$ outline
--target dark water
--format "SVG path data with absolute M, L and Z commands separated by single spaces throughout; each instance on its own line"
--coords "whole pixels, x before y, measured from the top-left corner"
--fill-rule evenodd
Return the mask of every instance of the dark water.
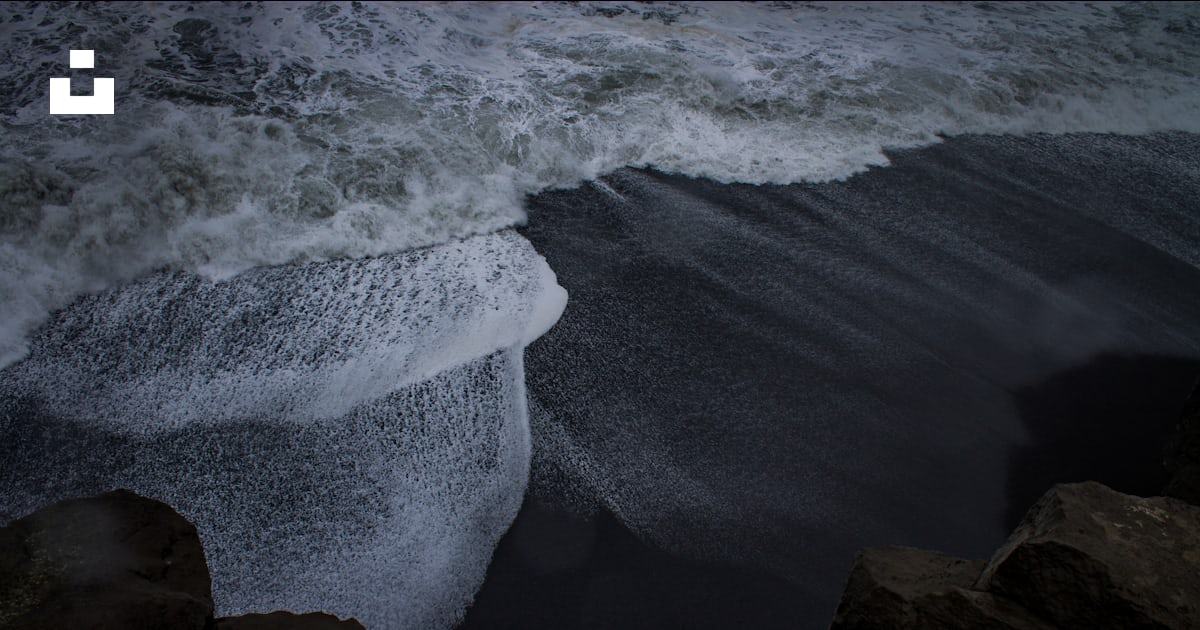
M 988 557 L 1026 506 L 1054 482 L 1095 477 L 1126 491 L 1147 492 L 1159 481 L 1159 449 L 1200 367 L 1200 136 L 1174 134 L 1150 136 L 960 137 L 929 148 L 892 154 L 893 164 L 841 183 L 783 186 L 729 185 L 648 171 L 622 170 L 582 189 L 542 194 L 531 200 L 527 236 L 548 261 L 571 296 L 562 320 L 525 352 L 535 466 L 524 509 L 498 549 L 465 627 L 823 627 L 828 624 L 855 551 L 869 545 L 908 544 L 976 558 Z

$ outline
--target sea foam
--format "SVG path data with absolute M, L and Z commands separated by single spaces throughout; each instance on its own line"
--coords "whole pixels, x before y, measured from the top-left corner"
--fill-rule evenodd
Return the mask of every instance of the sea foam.
M 0 83 L 7 87 L 0 101 L 0 365 L 25 356 L 25 337 L 51 312 L 81 295 L 163 268 L 189 270 L 219 279 L 259 265 L 377 255 L 425 247 L 522 223 L 525 195 L 588 180 L 623 166 L 645 166 L 728 182 L 776 183 L 838 179 L 887 162 L 884 149 L 936 143 L 941 135 L 984 133 L 1200 131 L 1200 18 L 1194 5 L 1178 4 L 761 5 L 600 3 L 558 4 L 244 4 L 220 5 L 6 5 L 0 9 Z M 116 115 L 87 117 L 48 116 L 47 79 L 68 74 L 66 53 L 74 47 L 96 50 L 96 75 L 116 77 Z
M 320 609 L 360 619 L 373 627 L 449 627 L 457 621 L 482 580 L 492 549 L 518 510 L 528 476 L 530 451 L 522 363 L 523 347 L 555 322 L 567 298 L 528 241 L 504 231 L 401 255 L 260 269 L 217 283 L 186 272 L 165 272 L 81 300 L 57 314 L 33 340 L 31 357 L 0 372 L 0 427 L 5 435 L 0 518 L 14 518 L 49 501 L 114 487 L 127 487 L 168 502 L 198 524 L 210 562 L 218 613 Z

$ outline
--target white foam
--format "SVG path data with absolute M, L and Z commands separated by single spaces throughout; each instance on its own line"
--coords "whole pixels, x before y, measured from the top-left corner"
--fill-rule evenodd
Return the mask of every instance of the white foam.
M 24 356 L 24 335 L 75 296 L 167 266 L 221 279 L 256 265 L 374 255 L 418 248 L 519 224 L 525 194 L 572 185 L 621 166 L 647 166 L 725 181 L 788 182 L 841 178 L 887 161 L 883 149 L 936 142 L 939 134 L 983 133 L 1200 131 L 1200 39 L 1194 5 L 1051 5 L 671 4 L 285 4 L 69 6 L 0 6 L 1 81 L 13 88 L 0 102 L 0 195 L 5 207 L 0 233 L 0 365 Z M 45 78 L 65 71 L 71 46 L 96 49 L 96 69 L 118 79 L 117 114 L 86 119 L 46 115 Z
M 0 491 L 1 518 L 12 518 L 51 501 L 96 491 L 88 483 L 131 488 L 168 502 L 196 522 L 204 538 L 220 614 L 276 610 L 325 610 L 381 628 L 450 627 L 459 619 L 483 579 L 492 549 L 515 515 L 528 478 L 529 440 L 522 362 L 522 348 L 557 320 L 567 296 L 529 242 L 508 230 L 400 255 L 261 269 L 216 282 L 188 273 L 162 273 L 81 300 L 61 312 L 33 339 L 30 358 L 4 370 L 0 379 L 0 429 L 23 431 L 2 423 L 37 423 L 45 431 L 65 421 L 85 449 L 105 442 L 105 435 L 120 436 L 123 451 L 80 472 L 77 462 L 52 463 L 57 454 L 31 450 L 7 454 L 5 480 L 42 479 L 40 484 L 17 483 Z

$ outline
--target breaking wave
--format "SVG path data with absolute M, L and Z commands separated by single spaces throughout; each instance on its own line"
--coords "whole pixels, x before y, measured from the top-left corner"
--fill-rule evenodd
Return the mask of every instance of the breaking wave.
M 882 149 L 937 142 L 940 134 L 975 133 L 1200 131 L 1200 16 L 1187 4 L 994 4 L 907 6 L 772 3 L 755 5 L 598 3 L 510 5 L 476 4 L 347 4 L 105 5 L 100 4 L 0 6 L 0 194 L 0 365 L 25 355 L 27 333 L 72 299 L 163 267 L 224 279 L 252 266 L 402 252 L 522 223 L 525 195 L 577 183 L 624 166 L 641 165 L 729 182 L 787 182 L 841 178 L 887 161 Z M 96 50 L 96 76 L 114 76 L 118 87 L 115 116 L 48 117 L 47 79 L 68 74 L 66 52 L 74 47 Z

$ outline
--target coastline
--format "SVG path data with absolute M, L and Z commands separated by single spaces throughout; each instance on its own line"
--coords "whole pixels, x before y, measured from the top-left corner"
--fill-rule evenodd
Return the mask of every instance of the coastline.
M 1151 395 L 1165 400 L 1200 358 L 1200 272 L 1188 258 L 1193 235 L 1200 135 L 1161 134 L 1147 137 L 1094 136 L 966 137 L 892 156 L 893 164 L 842 182 L 780 186 L 730 185 L 643 170 L 623 169 L 581 189 L 550 192 L 531 199 L 526 236 L 572 296 L 561 321 L 526 349 L 523 388 L 515 357 L 492 356 L 368 402 L 345 423 L 330 417 L 277 443 L 278 420 L 295 421 L 286 409 L 264 404 L 268 422 L 248 414 L 234 429 L 209 427 L 135 441 L 68 418 L 37 422 L 37 401 L 9 397 L 1 415 L 6 436 L 7 485 L 42 475 L 55 486 L 16 492 L 87 493 L 131 474 L 152 494 L 179 482 L 204 493 L 203 505 L 228 505 L 235 487 L 250 487 L 289 515 L 281 528 L 275 509 L 234 520 L 184 499 L 178 507 L 232 545 L 266 531 L 281 540 L 320 512 L 310 500 L 337 506 L 335 517 L 367 533 L 395 513 L 379 486 L 390 471 L 428 458 L 422 439 L 450 452 L 464 434 L 478 437 L 476 462 L 494 479 L 493 437 L 477 435 L 479 415 L 512 419 L 518 393 L 528 399 L 533 461 L 527 492 L 515 522 L 523 478 L 511 496 L 484 498 L 465 520 L 503 537 L 491 558 L 475 558 L 483 582 L 464 626 L 570 624 L 635 624 L 687 618 L 699 625 L 752 621 L 763 628 L 827 625 L 854 551 L 871 545 L 906 544 L 980 559 L 1003 540 L 1021 497 L 1083 470 L 1122 490 L 1147 482 L 1097 451 L 1074 453 L 1079 427 L 1094 427 L 1089 444 L 1120 448 L 1130 443 L 1118 409 L 1146 409 Z M 363 263 L 351 261 L 274 268 L 234 281 L 244 289 L 270 276 L 271 296 L 213 331 L 168 309 L 155 313 L 151 329 L 183 348 L 197 345 L 184 321 L 244 354 L 250 324 L 283 327 L 275 307 L 311 313 L 292 300 L 297 281 L 337 269 L 357 275 Z M 396 465 L 379 465 L 376 447 L 351 448 L 362 462 L 321 446 L 357 444 L 373 435 L 393 446 L 397 438 L 377 413 L 408 427 Z M 346 582 L 317 571 L 310 601 L 369 620 L 357 590 L 333 603 L 323 589 Z M 50 355 L 87 364 L 75 343 L 112 347 L 87 335 L 53 340 Z M 399 419 L 433 418 L 462 407 L 437 436 Z M 243 568 L 214 544 L 217 584 Z M 217 308 L 183 290 L 172 309 Z M 1167 404 L 1142 417 L 1148 428 L 1170 426 Z M 269 543 L 259 550 L 289 566 L 302 560 Z M 453 619 L 474 587 L 464 586 L 463 599 L 446 603 L 436 616 Z M 96 316 L 122 321 L 100 298 L 90 299 Z M 60 400 L 92 414 L 86 391 Z M 1077 161 L 1063 159 L 1083 145 L 1099 149 Z M 284 336 L 331 351 L 330 362 L 345 348 Z M 485 552 L 497 538 L 467 536 Z M 172 359 L 217 368 L 186 352 Z M 435 554 L 437 548 L 406 538 L 402 543 Z M 436 470 L 404 482 L 437 481 Z M 279 476 L 301 479 L 294 487 L 274 483 Z M 173 465 L 207 481 L 173 475 Z M 1114 412 L 1096 427 L 1096 409 Z M 1029 476 L 1028 458 L 1046 464 Z M 66 478 L 28 471 L 68 470 Z M 1153 440 L 1143 439 L 1139 451 L 1154 453 Z M 92 316 L 71 320 L 87 331 Z M 239 447 L 222 445 L 232 429 Z M 319 309 L 325 319 L 356 323 Z M 167 360 L 131 350 L 142 361 Z M 65 462 L 94 461 L 86 471 Z
M 1088 474 L 1133 491 L 1147 484 L 1145 469 L 1076 450 L 1120 441 L 1130 433 L 1115 414 L 1090 427 L 1087 441 L 1072 440 L 1102 401 L 1122 401 L 1112 409 L 1138 407 L 1154 393 L 1187 387 L 1198 363 L 1200 273 L 1186 245 L 1194 244 L 1195 152 L 1200 135 L 1126 136 L 1076 134 L 1060 136 L 950 138 L 940 145 L 891 154 L 892 164 L 841 182 L 784 186 L 729 185 L 643 170 L 620 170 L 594 185 L 532 197 L 525 235 L 545 257 L 572 298 L 559 324 L 526 351 L 526 379 L 533 413 L 534 469 L 522 514 L 535 513 L 531 500 L 587 516 L 589 502 L 655 554 L 668 553 L 698 576 L 715 567 L 732 566 L 785 580 L 799 608 L 806 628 L 828 624 L 854 553 L 864 546 L 897 544 L 939 549 L 983 559 L 1004 539 L 1013 517 L 1052 483 Z M 521 590 L 503 582 L 535 579 L 503 549 L 520 530 L 521 516 L 496 554 L 469 620 L 486 614 L 523 624 L 522 610 L 552 609 L 568 587 L 515 599 L 493 596 Z M 1148 409 L 1140 421 L 1164 433 L 1176 419 L 1169 403 Z M 680 580 L 676 598 L 687 598 L 688 580 Z M 1148 437 L 1138 452 L 1154 451 Z

